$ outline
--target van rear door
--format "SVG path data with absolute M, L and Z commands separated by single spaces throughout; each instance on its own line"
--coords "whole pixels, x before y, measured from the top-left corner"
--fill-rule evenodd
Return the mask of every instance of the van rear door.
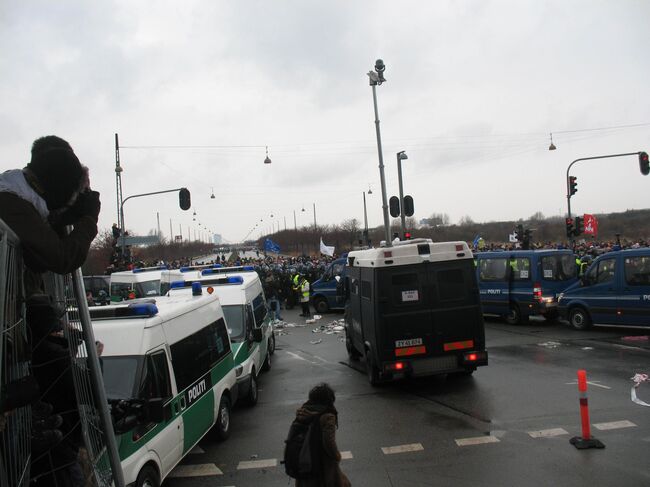
M 432 352 L 436 355 L 466 349 L 480 350 L 484 349 L 484 340 L 483 323 L 476 280 L 472 260 L 459 260 L 457 261 L 434 262 L 426 264 L 429 289 L 427 293 L 429 300 L 428 305 L 431 311 L 431 332 L 434 338 Z
M 429 291 L 427 281 L 426 266 L 421 265 L 390 267 L 377 270 L 378 308 L 378 315 L 376 331 L 377 353 L 381 361 L 395 360 L 402 357 L 417 358 L 426 354 L 435 348 L 435 338 L 431 324 L 431 312 L 426 295 Z

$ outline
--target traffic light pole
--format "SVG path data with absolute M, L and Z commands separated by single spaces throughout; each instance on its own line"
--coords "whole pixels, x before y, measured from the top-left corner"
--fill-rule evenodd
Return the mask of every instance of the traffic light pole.
M 642 152 L 636 152 L 606 155 L 589 157 L 576 159 L 567 167 L 566 176 L 567 198 L 567 203 L 568 211 L 567 218 L 571 220 L 571 196 L 570 179 L 569 172 L 572 166 L 576 163 L 580 161 L 611 158 L 635 155 L 639 156 Z
M 175 189 L 167 190 L 133 195 L 126 198 L 122 201 L 120 206 L 121 226 L 121 242 L 122 256 L 124 256 L 125 248 L 125 232 L 124 213 L 123 209 L 124 205 L 128 200 L 133 198 L 147 196 L 180 191 L 185 188 L 177 188 Z

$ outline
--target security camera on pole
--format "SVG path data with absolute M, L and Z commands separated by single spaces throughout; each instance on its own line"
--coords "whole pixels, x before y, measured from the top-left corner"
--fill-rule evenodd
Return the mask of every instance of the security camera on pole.
M 369 78 L 369 83 L 372 88 L 374 108 L 376 133 L 378 152 L 380 176 L 382 195 L 382 204 L 385 232 L 385 245 L 389 247 L 392 246 L 390 235 L 390 228 L 388 212 L 388 208 L 384 170 L 382 147 L 377 104 L 376 87 L 386 81 L 383 74 L 385 70 L 385 66 L 383 60 L 377 59 L 375 64 L 374 71 L 369 71 L 367 74 Z

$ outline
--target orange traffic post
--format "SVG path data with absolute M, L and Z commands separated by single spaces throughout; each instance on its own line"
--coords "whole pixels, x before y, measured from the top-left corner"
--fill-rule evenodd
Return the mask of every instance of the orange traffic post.
M 579 397 L 582 433 L 582 437 L 577 437 L 571 438 L 570 443 L 579 449 L 598 448 L 605 448 L 604 444 L 591 436 L 589 414 L 587 392 L 587 385 L 586 370 L 578 370 L 577 374 L 578 380 Z

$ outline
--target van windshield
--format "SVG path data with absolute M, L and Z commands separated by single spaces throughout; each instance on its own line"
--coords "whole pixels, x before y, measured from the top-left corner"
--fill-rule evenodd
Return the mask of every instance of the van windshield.
M 106 357 L 100 357 L 107 399 L 129 399 L 135 396 L 134 386 L 139 367 L 143 357 L 135 356 L 110 356 Z
M 541 260 L 542 268 L 542 276 L 544 280 L 551 281 L 566 281 L 574 279 L 577 277 L 577 268 L 575 258 L 572 254 L 563 254 L 559 255 L 544 256 Z
M 226 305 L 222 307 L 228 330 L 228 332 L 232 340 L 235 340 L 243 338 L 245 329 L 244 322 L 244 305 Z
M 136 298 L 148 297 L 153 296 L 158 296 L 160 293 L 160 280 L 155 280 L 151 281 L 148 281 L 137 283 L 134 286 Z

